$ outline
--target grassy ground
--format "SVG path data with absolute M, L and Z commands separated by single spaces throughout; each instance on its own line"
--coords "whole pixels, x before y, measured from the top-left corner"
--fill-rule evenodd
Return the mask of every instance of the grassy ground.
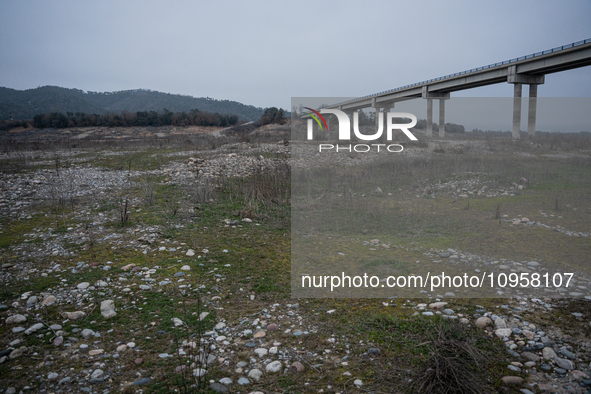
M 323 392 L 443 392 L 461 370 L 466 385 L 449 392 L 480 392 L 501 390 L 500 377 L 506 373 L 507 358 L 501 342 L 452 320 L 415 316 L 412 306 L 432 299 L 393 300 L 384 308 L 383 299 L 291 299 L 291 230 L 289 172 L 284 170 L 273 175 L 259 175 L 244 179 L 220 179 L 204 199 L 203 192 L 188 184 L 165 182 L 165 175 L 139 175 L 140 186 L 126 191 L 135 201 L 125 222 L 120 221 L 121 201 L 111 195 L 101 200 L 81 198 L 70 206 L 35 206 L 36 213 L 30 220 L 1 219 L 0 262 L 17 262 L 38 273 L 25 271 L 12 277 L 0 291 L 0 303 L 9 304 L 26 292 L 40 292 L 75 284 L 109 279 L 117 285 L 94 291 L 74 309 L 88 313 L 83 321 L 70 321 L 62 325 L 69 332 L 78 327 L 101 332 L 100 346 L 112 353 L 118 344 L 134 341 L 142 351 L 143 365 L 135 366 L 132 353 L 121 353 L 122 368 L 112 375 L 110 384 L 118 389 L 137 379 L 138 368 L 153 381 L 142 392 L 167 393 L 176 383 L 174 368 L 185 360 L 158 358 L 161 353 L 173 354 L 181 341 L 210 328 L 222 318 L 228 325 L 238 325 L 243 317 L 256 315 L 273 304 L 299 303 L 298 313 L 305 326 L 314 328 L 314 334 L 297 339 L 279 331 L 268 334 L 267 344 L 277 340 L 300 355 L 307 371 L 296 375 L 265 375 L 261 381 L 243 390 L 286 393 Z M 589 231 L 591 208 L 591 167 L 588 159 L 559 160 L 542 156 L 525 160 L 509 154 L 492 158 L 474 157 L 444 157 L 437 162 L 400 163 L 386 170 L 399 174 L 380 183 L 384 191 L 399 190 L 394 196 L 368 196 L 371 202 L 363 206 L 355 196 L 346 204 L 333 195 L 337 216 L 347 209 L 377 209 L 367 220 L 374 225 L 344 224 L 335 235 L 335 250 L 345 250 L 351 238 L 368 240 L 374 238 L 401 246 L 393 256 L 403 265 L 423 257 L 419 248 L 450 248 L 516 260 L 548 259 L 586 269 L 591 248 L 588 238 L 574 238 L 544 229 L 510 226 L 495 219 L 496 210 L 511 217 L 524 215 L 552 226 L 558 224 L 575 231 Z M 48 341 L 53 335 L 30 335 L 20 345 L 29 348 L 28 357 L 0 365 L 1 386 L 37 385 L 34 376 L 56 370 L 71 371 L 94 368 L 91 361 L 74 347 L 57 349 Z M 414 180 L 449 181 L 470 171 L 484 172 L 498 185 L 508 185 L 522 177 L 529 179 L 527 188 L 514 197 L 474 198 L 456 201 L 447 197 L 417 198 Z M 46 239 L 24 235 L 52 229 L 54 234 L 67 234 L 69 226 L 81 230 L 87 221 L 78 212 L 89 209 L 91 217 L 102 213 L 110 219 L 102 226 L 120 238 L 121 246 L 89 237 L 64 244 L 75 256 L 22 256 L 21 247 L 28 251 L 43 246 Z M 166 155 L 174 151 L 150 149 L 107 156 L 97 151 L 77 156 L 86 163 L 109 170 L 156 171 L 177 158 Z M 191 266 L 183 281 L 192 288 L 155 287 L 154 291 L 138 291 L 139 277 L 121 268 L 131 263 L 141 267 L 161 267 L 161 272 L 178 273 L 183 265 Z M 455 299 L 447 306 L 469 318 L 482 307 L 493 311 L 508 300 L 492 299 Z M 136 231 L 157 225 L 159 233 L 153 246 L 166 246 L 167 250 L 143 254 L 139 245 L 125 246 L 139 237 Z M 343 367 L 338 363 L 327 364 L 323 350 L 330 347 L 333 353 L 349 356 L 349 371 L 364 382 L 363 389 L 356 389 L 350 376 L 342 375 Z M 71 268 L 78 262 L 112 262 L 110 271 L 94 268 L 37 275 L 56 264 Z M 573 315 L 557 310 L 549 314 L 528 316 L 532 322 L 547 323 L 562 318 L 565 331 Z M 58 315 L 71 307 L 58 305 L 41 309 L 39 319 L 50 324 L 64 320 Z M 116 318 L 103 319 L 97 306 L 104 299 L 114 299 L 119 308 Z M 393 254 L 382 249 L 371 254 L 376 267 L 391 259 Z M 218 379 L 227 375 L 222 364 L 210 367 L 207 379 Z M 11 326 L 0 325 L 1 348 L 8 347 Z M 396 211 L 397 222 L 381 222 L 380 210 Z M 227 225 L 225 219 L 240 220 L 247 217 L 254 221 L 237 226 Z M 171 318 L 176 316 L 188 324 L 185 328 L 174 328 Z M 329 186 L 336 192 L 344 189 L 336 177 Z M 360 176 L 355 186 L 372 190 Z M 12 170 L 22 168 L 8 162 L 1 164 Z M 567 311 L 582 309 L 575 303 L 565 307 Z M 184 254 L 189 247 L 197 252 L 193 258 Z M 198 318 L 202 310 L 210 313 L 202 322 Z M 331 336 L 338 339 L 332 346 L 325 341 Z M 548 218 L 539 216 L 541 211 L 556 215 Z M 368 352 L 369 347 L 379 348 L 379 353 Z M 245 350 L 236 345 L 236 355 Z

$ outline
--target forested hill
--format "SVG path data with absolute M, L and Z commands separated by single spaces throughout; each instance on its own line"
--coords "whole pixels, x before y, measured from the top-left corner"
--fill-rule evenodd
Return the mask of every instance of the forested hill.
M 65 114 L 69 112 L 75 113 L 80 112 L 91 114 L 119 113 L 123 111 L 135 112 L 142 111 L 161 111 L 165 108 L 173 112 L 189 111 L 193 109 L 213 113 L 238 115 L 241 120 L 258 120 L 263 114 L 263 109 L 229 100 L 218 100 L 210 98 L 197 98 L 190 96 L 179 95 L 141 89 L 115 92 L 87 92 L 77 89 L 70 89 L 52 86 L 45 86 L 34 89 L 18 90 L 0 87 L 0 119 L 7 119 L 11 116 L 15 119 L 32 119 L 36 114 L 58 112 Z

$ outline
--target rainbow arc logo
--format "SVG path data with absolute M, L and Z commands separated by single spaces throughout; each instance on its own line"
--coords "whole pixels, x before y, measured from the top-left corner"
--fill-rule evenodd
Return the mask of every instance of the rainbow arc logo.
M 323 130 L 323 129 L 322 125 L 323 122 L 326 127 L 327 132 L 328 130 L 328 128 L 327 123 L 323 116 L 318 112 L 313 109 L 308 107 L 303 107 L 306 109 L 311 111 L 313 113 L 305 114 L 311 116 L 318 124 L 321 130 Z M 322 121 L 322 124 L 320 121 L 318 118 L 319 117 Z

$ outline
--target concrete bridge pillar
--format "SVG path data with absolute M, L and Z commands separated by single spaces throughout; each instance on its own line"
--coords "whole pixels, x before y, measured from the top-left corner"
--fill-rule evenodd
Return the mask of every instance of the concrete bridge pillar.
M 512 137 L 514 139 L 520 139 L 521 108 L 522 94 L 522 84 L 529 84 L 528 120 L 528 136 L 532 137 L 535 136 L 536 111 L 537 103 L 537 85 L 545 82 L 545 75 L 537 75 L 519 74 L 515 65 L 508 67 L 508 73 L 507 82 L 514 84 L 513 124 Z
M 350 117 L 350 130 L 352 137 L 354 134 L 354 113 L 357 111 L 352 111 L 349 113 Z
M 384 122 L 388 121 L 387 120 L 387 114 L 390 110 L 390 109 L 395 107 L 395 103 L 379 104 L 375 104 L 374 102 L 376 112 L 375 117 L 376 115 L 376 129 L 380 128 L 379 127 L 379 113 L 382 109 Z
M 423 86 L 422 91 L 422 98 L 427 99 L 427 136 L 431 137 L 433 133 L 433 99 L 439 99 L 439 137 L 444 139 L 445 135 L 444 127 L 445 123 L 445 100 L 450 99 L 450 93 L 432 92 L 428 91 L 428 86 Z
M 529 84 L 529 91 L 528 114 L 528 136 L 531 138 L 535 137 L 536 114 L 537 106 L 537 84 Z
M 375 96 L 373 99 L 372 97 L 372 106 L 375 110 L 375 122 L 376 130 L 379 126 L 379 115 L 380 109 L 381 107 L 377 104 Z
M 520 132 L 521 110 L 522 87 L 522 83 L 514 83 L 513 118 L 512 139 L 520 139 Z
M 379 127 L 379 118 L 380 108 L 375 108 L 375 121 L 376 131 Z
M 445 129 L 444 131 L 445 123 L 445 98 L 441 98 L 443 99 L 439 99 L 439 137 L 443 139 L 445 136 Z
M 427 100 L 427 135 L 428 137 L 432 137 L 433 127 L 433 99 L 429 98 Z

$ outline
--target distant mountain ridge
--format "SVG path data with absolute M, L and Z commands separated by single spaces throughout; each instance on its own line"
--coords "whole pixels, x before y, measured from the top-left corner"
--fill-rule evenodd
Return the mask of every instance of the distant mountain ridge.
M 195 109 L 206 112 L 237 115 L 242 120 L 257 120 L 263 115 L 264 109 L 228 100 L 218 100 L 210 98 L 198 98 L 190 96 L 158 92 L 145 89 L 141 89 L 112 92 L 87 92 L 77 89 L 71 89 L 54 86 L 44 86 L 33 89 L 22 90 L 0 87 L 0 119 L 9 119 L 11 115 L 14 119 L 32 119 L 36 114 L 55 112 L 68 113 L 83 112 L 89 114 L 119 113 L 123 111 L 133 112 L 144 111 L 161 111 L 165 108 L 173 112 L 189 111 Z

